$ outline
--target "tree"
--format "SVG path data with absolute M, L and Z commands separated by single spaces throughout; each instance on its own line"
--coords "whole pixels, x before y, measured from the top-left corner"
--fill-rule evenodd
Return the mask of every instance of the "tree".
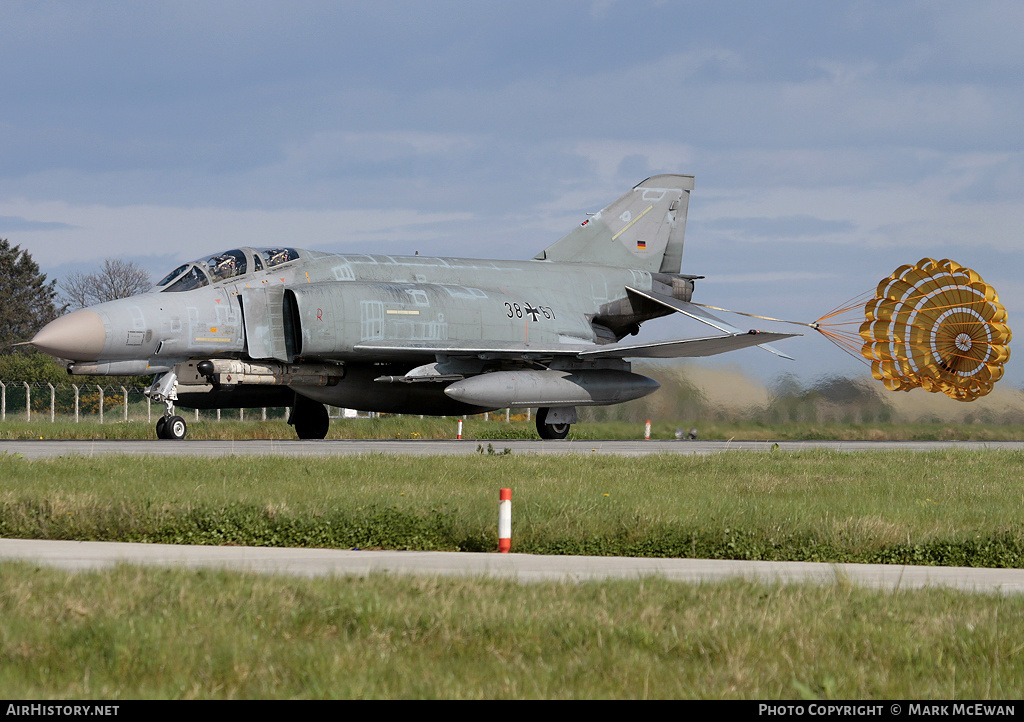
M 55 385 L 69 383 L 67 370 L 53 358 L 40 352 L 26 350 L 19 353 L 13 353 L 0 355 L 0 380 L 9 383 L 20 383 L 25 381 L 36 384 L 44 384 L 48 382 Z
M 106 258 L 102 269 L 94 273 L 88 274 L 77 272 L 70 274 L 59 284 L 63 293 L 63 297 L 71 308 L 84 308 L 95 304 L 127 297 L 146 291 L 152 286 L 149 273 L 137 264 L 116 258 Z
M 57 294 L 56 281 L 47 282 L 45 274 L 40 273 L 38 264 L 33 261 L 30 254 L 16 245 L 12 246 L 6 239 L 0 239 L 0 354 L 12 352 L 11 345 L 29 340 L 45 324 L 57 317 L 60 311 L 55 305 Z

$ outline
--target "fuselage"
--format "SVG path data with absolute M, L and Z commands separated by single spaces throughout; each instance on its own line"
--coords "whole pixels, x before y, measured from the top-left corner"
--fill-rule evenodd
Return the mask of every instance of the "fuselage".
M 182 361 L 199 358 L 277 358 L 283 360 L 389 361 L 391 355 L 359 348 L 387 342 L 481 342 L 598 344 L 616 340 L 638 318 L 636 310 L 607 315 L 607 310 L 626 304 L 625 286 L 646 290 L 653 288 L 650 272 L 585 264 L 559 264 L 542 261 L 506 261 L 416 256 L 340 255 L 290 248 L 296 257 L 278 266 L 253 269 L 259 250 L 244 248 L 229 252 L 244 255 L 246 271 L 220 280 L 210 273 L 205 284 L 186 290 L 175 290 L 186 283 L 173 279 L 145 294 L 100 304 L 64 317 L 65 326 L 75 325 L 81 334 L 90 334 L 89 344 L 75 337 L 76 347 L 45 349 L 72 360 L 77 373 L 148 374 L 167 370 Z M 277 332 L 288 334 L 287 359 L 272 353 L 273 343 L 261 337 Z M 36 337 L 36 345 L 45 347 L 48 339 Z M 277 319 L 281 298 L 289 299 Z M 653 309 L 644 318 L 664 313 Z

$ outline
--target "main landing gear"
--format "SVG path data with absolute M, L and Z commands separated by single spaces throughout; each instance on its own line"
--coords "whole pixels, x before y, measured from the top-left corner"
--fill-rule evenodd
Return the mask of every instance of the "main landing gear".
M 564 439 L 568 435 L 571 424 L 568 414 L 562 413 L 563 409 L 555 409 L 544 407 L 537 409 L 536 418 L 536 427 L 538 433 L 542 439 Z M 576 416 L 574 407 L 572 411 L 572 416 Z M 549 423 L 549 417 L 552 423 Z
M 329 431 L 330 420 L 325 405 L 295 393 L 295 402 L 290 415 L 288 423 L 294 426 L 297 436 L 301 439 L 324 439 Z
M 184 419 L 174 413 L 174 401 L 178 399 L 176 394 L 177 380 L 177 375 L 171 371 L 160 375 L 156 378 L 151 386 L 145 393 L 152 399 L 165 404 L 165 412 L 156 424 L 157 437 L 161 439 L 178 440 L 185 438 L 187 431 L 187 425 Z

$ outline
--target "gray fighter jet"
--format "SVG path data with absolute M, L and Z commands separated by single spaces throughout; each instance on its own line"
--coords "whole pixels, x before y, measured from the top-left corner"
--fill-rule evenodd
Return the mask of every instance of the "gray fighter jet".
M 580 406 L 615 404 L 646 396 L 659 388 L 654 380 L 632 372 L 629 359 L 706 356 L 766 343 L 796 335 L 738 330 L 690 303 L 696 277 L 679 273 L 692 175 L 661 175 L 647 179 L 527 262 L 410 256 L 330 254 L 290 247 L 237 248 L 181 265 L 165 276 L 150 292 L 72 312 L 43 327 L 30 343 L 42 351 L 67 361 L 70 374 L 157 375 L 146 395 L 166 405 L 156 427 L 159 438 L 182 439 L 187 423 L 175 413 L 175 404 L 188 408 L 291 407 L 290 421 L 301 439 L 324 439 L 330 426 L 325 404 L 368 411 L 459 416 L 506 408 L 536 408 L 537 431 L 543 439 L 565 438 Z M 720 335 L 645 343 L 624 342 L 645 320 L 680 312 L 717 329 Z

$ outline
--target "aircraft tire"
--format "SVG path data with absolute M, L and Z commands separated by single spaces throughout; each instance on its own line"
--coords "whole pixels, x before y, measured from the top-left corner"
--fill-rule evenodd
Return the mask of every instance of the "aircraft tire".
M 173 416 L 166 419 L 163 430 L 164 434 L 163 438 L 171 440 L 179 440 L 184 439 L 187 433 L 187 425 L 184 419 L 179 416 Z
M 326 407 L 321 403 L 310 400 L 297 394 L 290 421 L 294 426 L 298 438 L 315 440 L 324 439 L 329 431 L 330 421 Z
M 543 439 L 564 439 L 568 435 L 571 425 L 570 423 L 554 424 L 548 424 L 546 421 L 549 410 L 547 407 L 538 408 L 536 416 L 536 426 L 539 436 Z
M 158 439 L 163 439 L 167 438 L 165 434 L 166 428 L 167 416 L 161 416 L 156 423 L 156 432 Z

